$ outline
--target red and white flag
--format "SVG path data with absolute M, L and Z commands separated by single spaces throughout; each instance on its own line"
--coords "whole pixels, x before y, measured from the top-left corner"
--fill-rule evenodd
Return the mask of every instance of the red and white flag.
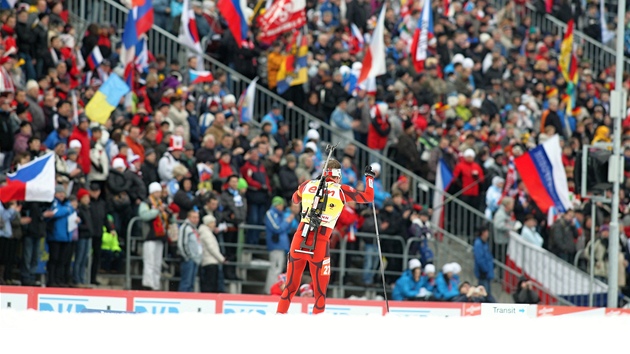
M 384 21 L 386 9 L 386 6 L 383 6 L 379 15 L 375 29 L 372 34 L 370 44 L 364 56 L 362 69 L 356 84 L 360 84 L 369 78 L 375 78 L 386 73 L 386 56 L 384 40 Z
M 281 34 L 303 27 L 306 23 L 306 0 L 278 0 L 273 2 L 270 8 L 266 11 L 264 15 L 258 18 L 261 36 L 260 41 L 267 43 L 271 43 Z
M 434 38 L 433 21 L 433 17 L 431 5 L 431 0 L 426 0 L 423 6 L 422 12 L 415 30 L 411 47 L 412 62 L 417 72 L 420 72 L 424 70 L 424 63 L 428 56 L 428 51 L 429 41 Z

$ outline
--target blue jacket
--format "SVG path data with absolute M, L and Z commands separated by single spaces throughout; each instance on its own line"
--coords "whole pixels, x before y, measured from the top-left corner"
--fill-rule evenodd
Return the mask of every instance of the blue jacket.
M 421 288 L 422 281 L 422 277 L 417 281 L 414 280 L 412 273 L 412 271 L 408 269 L 401 276 L 396 282 L 394 288 L 392 292 L 392 299 L 400 301 L 401 300 L 413 299 L 417 296 Z
M 75 211 L 68 200 L 61 201 L 55 197 L 50 209 L 56 213 L 51 218 L 45 219 L 49 224 L 47 228 L 47 241 L 66 242 L 72 242 L 72 234 L 68 229 L 68 217 Z
M 390 197 L 391 197 L 390 193 L 386 192 L 384 188 L 380 179 L 381 178 L 378 178 L 374 179 L 374 202 L 376 206 L 377 210 L 383 208 L 383 204 L 386 199 Z
M 261 121 L 261 127 L 264 123 L 268 122 L 270 123 L 272 127 L 271 132 L 272 135 L 276 135 L 278 127 L 278 122 L 283 121 L 284 121 L 284 117 L 282 115 L 276 116 L 271 112 L 270 112 L 263 117 Z
M 0 237 L 7 238 L 11 238 L 13 233 L 12 234 L 12 229 L 11 222 L 17 215 L 16 211 L 11 208 L 5 209 L 3 204 L 0 202 L 0 216 L 2 223 L 2 228 L 0 228 Z
M 68 141 L 68 138 L 60 138 L 57 130 L 53 130 L 48 136 L 44 142 L 44 144 L 48 149 L 53 150 L 59 142 L 63 142 L 67 145 Z
M 357 184 L 358 181 L 356 172 L 351 168 L 347 168 L 347 169 L 342 167 L 341 169 L 342 177 L 341 183 L 356 188 Z
M 474 262 L 474 272 L 475 276 L 479 279 L 486 279 L 490 280 L 494 278 L 494 268 L 493 257 L 487 242 L 483 242 L 480 237 L 477 237 L 474 242 L 473 246 Z
M 288 232 L 290 228 L 290 224 L 286 222 L 286 219 L 281 211 L 277 210 L 275 207 L 271 207 L 267 212 L 265 216 L 266 237 L 267 247 L 268 251 L 278 250 L 289 251 L 289 243 Z M 274 237 L 274 234 L 279 237 Z
M 423 275 L 420 279 L 420 288 L 424 288 L 435 296 L 436 296 L 438 292 L 437 285 L 437 280 L 435 276 L 432 280 L 427 275 Z
M 438 292 L 434 295 L 437 299 L 449 301 L 459 295 L 459 277 L 454 277 L 449 280 L 448 285 L 442 272 L 439 272 L 436 278 L 436 285 Z

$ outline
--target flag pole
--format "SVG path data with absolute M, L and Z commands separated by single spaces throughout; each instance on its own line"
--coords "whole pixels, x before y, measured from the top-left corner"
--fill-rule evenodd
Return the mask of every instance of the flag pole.
M 610 158 L 609 167 L 609 181 L 613 183 L 613 189 L 611 205 L 611 215 L 609 239 L 609 248 L 608 252 L 609 258 L 608 291 L 607 306 L 610 308 L 618 308 L 618 282 L 619 274 L 618 270 L 619 252 L 619 197 L 621 177 L 624 167 L 624 160 L 621 154 L 621 121 L 626 117 L 626 106 L 627 94 L 625 91 L 623 83 L 624 55 L 624 40 L 626 0 L 618 0 L 617 32 L 616 37 L 616 59 L 615 88 L 611 95 L 611 115 L 614 121 L 613 140 L 613 153 Z

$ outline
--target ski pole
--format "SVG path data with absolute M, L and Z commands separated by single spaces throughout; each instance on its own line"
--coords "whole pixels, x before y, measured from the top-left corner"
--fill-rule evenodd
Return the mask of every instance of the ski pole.
M 380 269 L 384 294 L 384 298 L 385 300 L 387 313 L 389 313 L 389 306 L 387 293 L 386 284 L 384 276 L 384 268 L 383 259 L 379 234 L 377 218 L 376 213 L 375 204 L 373 201 L 372 205 L 373 209 L 373 213 L 375 225 L 375 230 L 378 249 L 378 252 L 380 264 Z

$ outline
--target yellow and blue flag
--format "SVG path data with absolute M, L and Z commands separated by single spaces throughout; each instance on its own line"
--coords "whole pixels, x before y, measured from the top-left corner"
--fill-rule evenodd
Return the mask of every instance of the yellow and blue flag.
M 85 107 L 85 114 L 90 120 L 101 124 L 105 124 L 111 115 L 111 114 L 119 104 L 122 97 L 130 91 L 129 87 L 118 75 L 112 74 L 99 89 Z

